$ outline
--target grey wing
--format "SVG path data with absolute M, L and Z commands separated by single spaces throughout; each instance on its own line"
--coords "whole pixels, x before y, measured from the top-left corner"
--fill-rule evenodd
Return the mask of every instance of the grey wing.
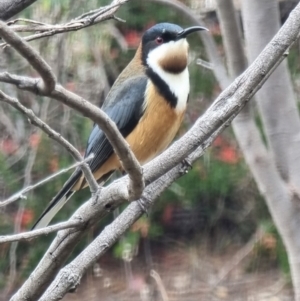
M 143 113 L 144 96 L 147 83 L 147 76 L 140 76 L 138 77 L 132 78 L 124 82 L 118 90 L 118 93 L 114 93 L 113 97 L 105 101 L 106 105 L 102 108 L 106 113 L 116 124 L 121 134 L 125 137 L 131 133 L 138 123 Z M 100 166 L 113 154 L 113 149 L 103 131 L 96 124 L 94 126 L 88 140 L 85 155 L 87 157 L 93 153 L 95 158 L 88 162 L 93 172 L 100 168 Z

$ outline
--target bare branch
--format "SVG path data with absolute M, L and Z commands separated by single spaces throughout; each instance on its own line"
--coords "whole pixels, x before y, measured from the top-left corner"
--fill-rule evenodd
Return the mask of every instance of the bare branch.
M 226 0 L 224 1 L 220 0 L 216 0 L 217 8 L 217 14 L 220 21 L 221 28 L 224 38 L 223 42 L 226 53 L 227 63 L 229 71 L 230 76 L 233 78 L 241 74 L 247 67 L 247 60 L 245 55 L 239 28 L 235 10 L 232 0 Z
M 131 226 L 137 219 L 141 217 L 144 212 L 138 202 L 132 202 L 110 225 L 105 227 L 105 228 L 95 240 L 79 255 L 69 264 L 61 270 L 53 282 L 39 301 L 54 300 L 58 300 L 59 296 L 63 296 L 72 288 L 76 287 L 79 283 L 81 278 L 87 269 L 103 255 Z M 208 138 L 208 140 L 199 147 L 188 157 L 186 161 L 181 163 L 153 183 L 146 187 L 142 197 L 139 202 L 142 202 L 144 209 L 148 210 L 154 203 L 162 192 L 177 179 L 183 175 L 186 174 L 191 164 L 201 156 L 206 148 L 209 147 L 212 142 L 217 135 L 217 133 Z M 80 216 L 81 207 L 74 215 Z
M 24 57 L 34 69 L 38 72 L 42 79 L 43 83 L 40 88 L 42 90 L 46 93 L 50 92 L 54 89 L 56 81 L 55 75 L 52 71 L 50 66 L 43 60 L 36 50 L 29 46 L 12 30 L 7 26 L 5 22 L 0 21 L 0 36 Z
M 103 7 L 97 9 L 83 14 L 77 17 L 69 22 L 65 24 L 54 25 L 46 24 L 40 24 L 25 26 L 16 25 L 11 26 L 12 30 L 26 32 L 31 31 L 38 32 L 38 33 L 22 38 L 27 41 L 30 41 L 63 33 L 72 31 L 76 31 L 96 24 L 115 17 L 114 15 L 121 5 L 127 2 L 129 0 L 114 0 L 110 5 Z M 0 46 L 6 46 L 6 43 L 2 43 Z M 10 24 L 17 22 L 15 21 L 11 21 Z
M 94 156 L 90 156 L 80 162 L 78 162 L 74 164 L 67 168 L 61 169 L 61 170 L 42 180 L 37 183 L 26 187 L 6 200 L 0 202 L 0 207 L 2 207 L 6 206 L 11 203 L 20 199 L 26 199 L 26 198 L 25 194 L 34 189 L 50 181 L 56 177 L 73 169 L 80 166 L 85 163 L 89 162 L 93 157 Z
M 18 18 L 7 22 L 7 25 L 11 25 L 17 23 L 17 22 L 21 22 L 28 23 L 35 25 L 35 26 L 40 25 L 49 25 L 46 23 L 34 20 L 32 20 L 24 18 Z M 12 26 L 11 27 L 11 28 L 13 27 L 14 31 L 19 31 L 17 30 L 16 29 L 16 28 Z M 23 27 L 22 25 L 21 27 Z
M 27 232 L 10 235 L 0 236 L 0 244 L 11 242 L 20 241 L 24 241 L 33 239 L 38 237 L 42 235 L 47 235 L 51 233 L 56 232 L 60 230 L 71 228 L 78 228 L 84 225 L 83 221 L 77 220 L 71 220 L 73 221 L 62 222 L 55 225 L 51 225 L 40 229 L 34 230 Z
M 24 106 L 15 98 L 13 98 L 0 91 L 0 101 L 3 101 L 9 104 L 21 112 L 28 117 L 32 124 L 38 127 L 47 134 L 50 138 L 54 140 L 64 147 L 77 161 L 82 162 L 81 165 L 82 170 L 89 185 L 92 193 L 95 193 L 98 189 L 98 185 L 88 165 L 83 159 L 81 155 L 77 149 L 63 137 L 35 115 L 32 110 L 29 109 Z

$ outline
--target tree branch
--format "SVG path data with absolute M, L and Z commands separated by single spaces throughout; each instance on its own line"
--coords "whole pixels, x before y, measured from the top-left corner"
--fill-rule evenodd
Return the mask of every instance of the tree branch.
M 142 216 L 144 212 L 140 206 L 137 206 L 138 202 L 134 202 L 136 205 L 130 205 L 123 211 L 121 215 L 102 231 L 92 244 L 87 247 L 82 253 L 63 269 L 59 273 L 55 279 L 39 301 L 53 300 L 57 300 L 58 296 L 65 295 L 71 288 L 74 289 L 80 282 L 81 278 L 88 268 L 90 268 L 132 225 L 132 224 Z M 232 114 L 227 122 L 225 122 L 213 133 L 194 151 L 181 163 L 162 176 L 153 183 L 147 186 L 139 203 L 142 203 L 144 209 L 149 210 L 163 191 L 168 187 L 176 180 L 187 173 L 191 165 L 204 154 L 205 150 L 210 146 L 214 140 L 230 123 L 233 119 L 242 109 L 242 106 L 237 111 Z M 263 84 L 276 68 L 272 68 L 262 82 L 252 90 L 250 98 L 260 89 Z M 286 56 L 283 54 L 274 67 L 279 65 Z M 75 211 L 74 216 L 82 215 Z
M 42 180 L 35 184 L 26 187 L 22 190 L 3 201 L 0 201 L 0 208 L 5 206 L 20 199 L 24 199 L 26 198 L 25 194 L 34 189 L 50 181 L 56 177 L 73 169 L 80 166 L 85 163 L 89 161 L 94 157 L 90 156 L 89 157 L 82 161 L 74 164 L 69 167 L 62 169 L 56 173 Z
M 40 229 L 32 230 L 28 232 L 20 233 L 12 235 L 10 235 L 0 236 L 0 244 L 17 241 L 23 241 L 30 240 L 34 238 L 36 238 L 42 235 L 47 235 L 51 233 L 56 232 L 60 230 L 71 228 L 79 228 L 85 225 L 84 224 L 83 222 L 79 220 L 73 220 L 71 221 L 63 222 L 53 225 L 48 226 Z
M 114 0 L 111 4 L 83 14 L 77 17 L 69 22 L 64 24 L 54 25 L 46 24 L 24 25 L 9 26 L 15 31 L 26 32 L 30 31 L 39 32 L 32 35 L 22 38 L 26 41 L 30 41 L 63 33 L 72 31 L 76 31 L 96 24 L 115 17 L 114 15 L 121 5 L 125 3 L 130 0 Z M 3 47 L 7 45 L 6 43 L 1 43 L 0 47 Z M 18 20 L 9 22 L 9 24 L 14 24 Z
M 86 179 L 92 193 L 95 193 L 98 189 L 98 185 L 87 163 L 83 159 L 81 155 L 77 149 L 63 137 L 35 115 L 32 110 L 29 109 L 24 106 L 15 98 L 13 98 L 0 91 L 0 100 L 9 104 L 15 108 L 28 117 L 32 124 L 38 127 L 49 136 L 49 137 L 57 142 L 65 148 L 77 161 L 82 162 L 81 167 Z M 5 202 L 7 204 L 17 199 L 13 197 Z M 25 188 L 23 191 L 27 189 Z M 3 203 L 0 204 L 3 205 Z
M 37 51 L 30 47 L 25 43 L 23 42 L 22 38 L 15 33 L 7 26 L 5 22 L 0 21 L 0 36 L 24 57 L 34 69 L 38 72 L 42 79 L 44 83 L 39 88 L 46 93 L 50 92 L 54 89 L 56 82 L 55 76 L 50 67 L 42 58 Z

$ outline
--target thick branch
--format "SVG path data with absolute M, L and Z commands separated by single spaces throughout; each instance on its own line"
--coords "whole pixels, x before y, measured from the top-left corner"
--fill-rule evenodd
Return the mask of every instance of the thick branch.
M 295 294 L 295 300 L 300 300 L 300 276 L 299 251 L 300 241 L 298 233 L 300 222 L 300 212 L 298 204 L 300 192 L 299 187 L 300 175 L 299 152 L 300 142 L 299 138 L 300 126 L 300 122 L 299 113 L 287 64 L 285 61 L 274 73 L 263 88 L 258 94 L 258 105 L 264 125 L 264 129 L 268 140 L 269 149 L 272 154 L 269 158 L 273 158 L 277 167 L 276 172 L 271 173 L 269 165 L 263 166 L 264 162 L 260 162 L 264 173 L 259 169 L 253 170 L 254 176 L 258 179 L 257 183 L 263 192 L 274 222 L 282 238 L 287 250 Z M 268 42 L 280 26 L 279 17 L 278 2 L 274 0 L 259 1 L 255 0 L 244 0 L 242 3 L 242 10 L 247 48 L 249 61 L 253 60 Z M 264 174 L 267 174 L 267 179 L 264 178 Z M 280 173 L 278 176 L 278 169 Z
M 144 212 L 138 202 L 133 202 L 109 225 L 105 227 L 105 228 L 97 238 L 78 256 L 69 264 L 61 270 L 55 279 L 41 298 L 40 301 L 53 300 L 59 300 L 60 296 L 64 296 L 71 288 L 75 288 L 80 282 L 81 278 L 88 268 L 89 268 L 126 232 L 138 218 L 140 218 Z M 191 164 L 204 153 L 204 149 L 210 144 L 208 142 L 204 148 L 200 147 L 191 155 L 187 158 L 188 166 L 184 163 L 180 164 L 164 175 L 146 188 L 140 201 L 145 209 L 150 209 L 150 208 L 161 193 L 171 184 L 182 175 L 186 174 L 189 168 L 189 164 Z M 210 139 L 210 143 L 214 140 Z

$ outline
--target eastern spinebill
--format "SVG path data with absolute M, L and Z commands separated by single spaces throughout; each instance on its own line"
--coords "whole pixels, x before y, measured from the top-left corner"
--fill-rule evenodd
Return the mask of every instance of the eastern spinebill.
M 135 55 L 131 61 L 115 81 L 103 104 L 102 109 L 115 123 L 121 133 L 126 139 L 139 162 L 143 165 L 165 150 L 174 138 L 182 122 L 185 112 L 190 89 L 188 67 L 188 43 L 185 37 L 196 31 L 205 30 L 206 28 L 198 26 L 191 27 L 184 29 L 175 24 L 165 23 L 160 23 L 145 31 Z M 85 158 L 94 153 L 93 159 L 88 162 L 95 178 L 99 184 L 103 184 L 115 170 L 122 170 L 122 166 L 112 147 L 101 128 L 95 124 L 89 137 L 85 153 Z M 33 229 L 47 226 L 55 215 L 75 192 L 87 186 L 86 182 L 81 169 L 77 168 L 48 206 L 34 225 Z

